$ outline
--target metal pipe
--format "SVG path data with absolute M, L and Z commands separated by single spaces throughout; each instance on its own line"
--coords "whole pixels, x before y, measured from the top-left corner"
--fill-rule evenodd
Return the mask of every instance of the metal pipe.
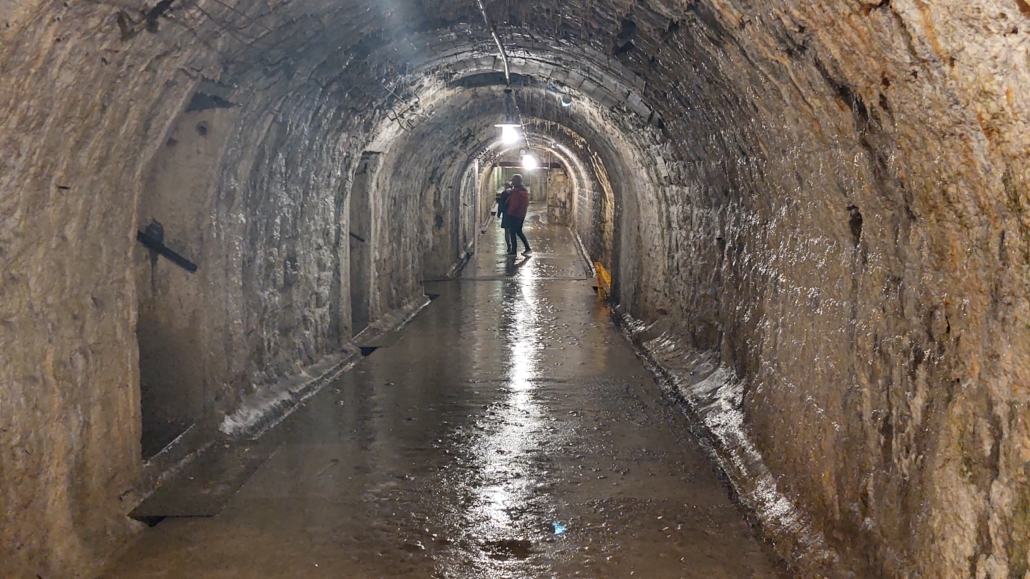
M 490 21 L 488 16 L 486 10 L 483 0 L 477 0 L 477 3 L 485 23 L 488 28 L 497 47 L 502 60 L 506 85 L 510 87 L 511 83 L 509 66 L 507 56 L 496 30 Z
M 473 205 L 473 233 L 472 231 L 473 242 L 472 253 L 477 255 L 478 249 L 478 240 L 480 233 L 481 226 L 480 219 L 480 210 L 479 206 L 481 194 L 481 176 L 479 173 L 479 164 L 478 159 L 474 159 L 472 167 L 474 176 L 474 180 L 472 184 L 473 188 L 474 201 Z

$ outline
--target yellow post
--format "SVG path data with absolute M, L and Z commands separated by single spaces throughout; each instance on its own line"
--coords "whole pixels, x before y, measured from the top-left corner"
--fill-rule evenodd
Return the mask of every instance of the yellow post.
M 595 262 L 594 264 L 597 286 L 598 298 L 601 300 L 605 300 L 609 297 L 611 289 L 611 275 L 600 262 Z

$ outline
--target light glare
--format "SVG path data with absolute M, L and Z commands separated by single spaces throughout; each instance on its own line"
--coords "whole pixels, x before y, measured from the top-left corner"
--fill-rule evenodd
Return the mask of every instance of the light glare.
M 528 154 L 523 157 L 522 162 L 523 168 L 527 170 L 534 170 L 538 168 L 539 164 L 537 160 L 533 155 Z
M 501 129 L 501 142 L 508 145 L 516 143 L 520 137 L 515 125 L 504 124 L 502 125 L 498 125 Z

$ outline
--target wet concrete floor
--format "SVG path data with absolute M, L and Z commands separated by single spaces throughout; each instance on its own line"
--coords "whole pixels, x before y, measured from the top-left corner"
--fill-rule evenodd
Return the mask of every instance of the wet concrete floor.
M 786 576 L 768 546 L 757 540 L 688 430 L 687 418 L 642 366 L 594 296 L 583 260 L 567 228 L 542 224 L 534 212 L 525 230 L 536 253 L 530 257 L 505 257 L 499 229 L 493 224 L 461 279 L 427 284 L 427 291 L 441 296 L 410 323 L 395 344 L 375 351 L 262 438 L 231 449 L 229 457 L 255 453 L 262 458 L 215 517 L 166 518 L 148 531 L 107 571 L 106 578 L 361 578 L 405 576 L 443 578 L 631 577 L 658 578 L 769 578 Z M 225 491 L 225 484 L 214 481 L 199 493 Z M 173 485 L 193 486 L 187 470 Z

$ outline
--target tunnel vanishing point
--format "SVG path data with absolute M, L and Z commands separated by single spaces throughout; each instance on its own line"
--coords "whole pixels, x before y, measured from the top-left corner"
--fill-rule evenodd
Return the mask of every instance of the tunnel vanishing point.
M 661 378 L 676 388 L 715 447 L 713 454 L 735 494 L 799 577 L 1030 579 L 1030 80 L 1030 7 L 1025 0 L 483 0 L 57 0 L 1 0 L 0 33 L 0 574 L 4 577 L 93 577 L 140 526 L 127 516 L 174 465 L 214 440 L 252 435 L 347 363 L 363 340 L 396 327 L 426 304 L 423 280 L 450 277 L 474 252 L 494 199 L 493 167 L 528 150 L 553 166 L 547 210 L 579 236 L 585 253 L 612 273 L 612 315 Z M 509 86 L 525 142 L 506 145 L 498 132 Z

